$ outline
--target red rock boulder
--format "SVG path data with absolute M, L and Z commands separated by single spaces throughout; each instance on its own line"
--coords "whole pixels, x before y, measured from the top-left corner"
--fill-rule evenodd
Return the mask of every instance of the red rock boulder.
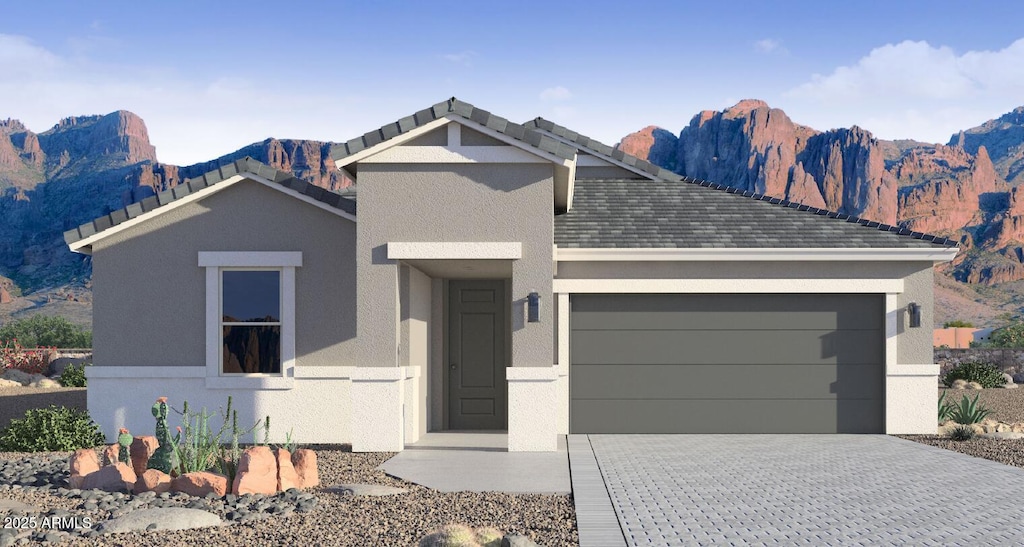
M 133 489 L 133 493 L 137 494 L 148 491 L 153 491 L 157 493 L 161 493 L 169 491 L 172 485 L 172 478 L 167 474 L 155 469 L 145 469 L 138 477 Z
M 274 450 L 274 454 L 277 461 L 277 487 L 278 491 L 285 491 L 291 488 L 297 488 L 298 481 L 298 477 L 291 460 L 291 454 L 286 450 L 282 448 L 278 448 Z
M 129 465 L 119 462 L 109 465 L 105 466 L 96 471 L 91 473 L 85 477 L 82 486 L 83 489 L 98 489 L 111 492 L 131 492 L 137 481 L 137 476 Z
M 100 461 L 94 449 L 90 448 L 83 448 L 75 451 L 69 458 L 69 466 L 71 474 L 69 479 L 70 487 L 74 489 L 81 488 L 86 476 L 100 469 Z
M 116 443 L 105 447 L 103 454 L 103 466 L 111 465 L 119 461 L 119 454 L 120 446 Z
M 298 488 L 311 488 L 319 485 L 319 481 L 316 455 L 314 451 L 309 449 L 298 449 L 292 457 L 291 460 L 298 479 L 296 486 Z
M 269 447 L 263 446 L 255 446 L 246 449 L 239 459 L 236 475 L 231 491 L 236 494 L 274 494 L 277 490 L 277 460 Z
M 155 436 L 136 436 L 130 446 L 130 457 L 132 466 L 137 475 L 141 475 L 146 471 L 149 459 L 154 453 L 159 446 L 159 442 Z
M 170 487 L 172 491 L 182 492 L 192 496 L 203 497 L 212 492 L 219 497 L 226 495 L 228 490 L 228 477 L 220 474 L 209 472 L 193 472 L 183 474 L 173 479 Z

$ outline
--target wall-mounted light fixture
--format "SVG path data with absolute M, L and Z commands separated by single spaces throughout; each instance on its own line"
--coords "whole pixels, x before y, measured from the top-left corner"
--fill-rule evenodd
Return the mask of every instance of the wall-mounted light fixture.
M 539 303 L 540 297 L 537 292 L 531 292 L 528 296 L 528 322 L 532 323 L 539 322 Z
M 914 302 L 908 303 L 907 309 L 909 316 L 909 326 L 912 328 L 916 328 L 921 326 L 921 309 L 920 305 Z

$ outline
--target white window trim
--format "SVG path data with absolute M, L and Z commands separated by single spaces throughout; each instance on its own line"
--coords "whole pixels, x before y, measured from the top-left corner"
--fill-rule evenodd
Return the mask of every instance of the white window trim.
M 295 268 L 302 266 L 302 252 L 199 252 L 199 266 L 206 268 L 206 387 L 212 389 L 292 389 L 294 385 L 295 351 Z M 221 315 L 221 271 L 235 268 L 276 269 L 281 272 L 281 371 L 280 375 L 250 374 L 244 375 L 232 374 L 226 375 L 221 372 L 222 348 Z

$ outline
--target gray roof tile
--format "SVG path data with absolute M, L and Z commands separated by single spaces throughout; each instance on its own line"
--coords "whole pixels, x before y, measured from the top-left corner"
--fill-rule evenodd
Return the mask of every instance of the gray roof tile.
M 337 161 L 411 130 L 451 114 L 457 115 L 499 132 L 514 139 L 522 141 L 534 147 L 566 160 L 573 159 L 576 149 L 550 137 L 476 107 L 453 97 L 446 101 L 434 105 L 430 108 L 418 112 L 411 117 L 405 118 L 342 144 L 336 144 L 331 151 L 331 157 Z
M 903 248 L 954 247 L 958 244 L 953 240 L 828 211 L 697 180 L 664 181 L 628 180 L 579 180 L 575 186 L 573 208 L 567 213 L 556 216 L 554 229 L 555 245 L 568 248 Z
M 64 239 L 67 244 L 72 244 L 107 229 L 169 204 L 203 188 L 217 184 L 238 174 L 248 172 L 295 190 L 333 207 L 354 215 L 356 211 L 355 201 L 311 184 L 287 172 L 277 170 L 250 157 L 246 157 L 200 176 L 190 179 L 170 190 L 165 191 L 98 218 L 77 228 L 64 232 Z

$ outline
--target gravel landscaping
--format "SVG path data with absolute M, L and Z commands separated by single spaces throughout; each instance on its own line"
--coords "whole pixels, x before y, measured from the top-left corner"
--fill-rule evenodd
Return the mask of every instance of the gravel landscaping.
M 58 541 L 63 545 L 137 546 L 178 545 L 186 546 L 249 545 L 415 545 L 421 537 L 449 523 L 463 523 L 475 528 L 491 526 L 506 534 L 521 534 L 544 546 L 578 546 L 578 535 L 571 496 L 457 492 L 445 494 L 389 476 L 375 468 L 395 454 L 389 453 L 350 453 L 345 446 L 308 446 L 316 450 L 321 486 L 307 491 L 293 491 L 271 496 L 230 496 L 206 499 L 192 498 L 182 494 L 136 495 L 67 489 L 67 453 L 0 453 L 0 518 L 9 515 L 35 515 L 37 523 L 53 524 L 45 529 L 19 530 L 17 536 L 3 530 L 0 522 L 0 547 L 27 542 Z M 101 522 L 136 509 L 175 507 L 200 509 L 217 515 L 229 525 L 191 530 L 130 532 L 103 535 L 98 529 Z M 23 416 L 25 409 L 43 407 L 53 404 L 85 409 L 86 390 L 82 388 L 44 389 L 25 387 L 0 389 L 0 428 Z M 355 483 L 379 485 L 407 489 L 406 493 L 384 496 L 358 496 L 327 491 L 334 486 Z M 10 502 L 20 502 L 35 507 L 33 512 L 4 508 Z M 62 532 L 58 522 L 78 528 Z M 87 516 L 91 522 L 90 530 L 82 526 Z
M 966 441 L 954 441 L 946 437 L 931 435 L 899 435 L 899 437 L 921 443 L 977 457 L 991 460 L 1008 465 L 1024 468 L 1024 439 L 999 439 L 979 437 Z M 972 390 L 939 389 L 939 394 L 947 392 L 945 401 L 959 403 L 963 395 L 967 395 L 972 401 L 978 395 L 978 404 L 994 411 L 988 418 L 1008 423 L 1017 423 L 1024 422 L 1024 388 L 1010 389 L 995 388 L 994 389 Z

